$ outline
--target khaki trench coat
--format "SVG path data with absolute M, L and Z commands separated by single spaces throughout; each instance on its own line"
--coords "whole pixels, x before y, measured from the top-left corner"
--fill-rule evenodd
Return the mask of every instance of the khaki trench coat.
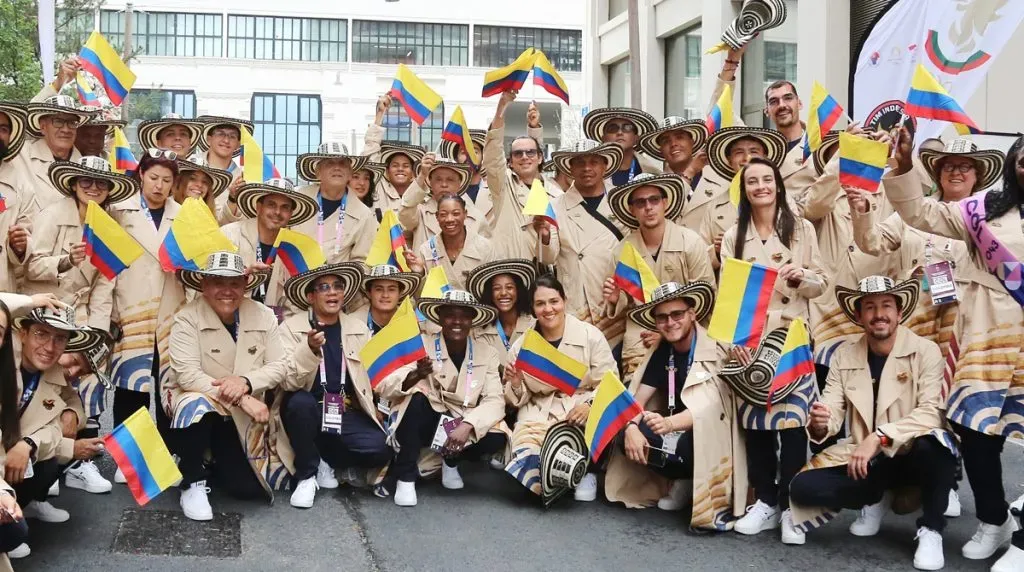
M 429 189 L 424 190 L 415 181 L 403 195 L 398 213 L 399 221 L 406 233 L 412 233 L 413 238 L 410 244 L 421 245 L 432 237 L 437 236 L 442 232 L 436 217 L 438 207 L 436 201 L 428 195 Z M 487 229 L 487 221 L 483 214 L 478 210 L 471 200 L 466 200 L 466 228 L 475 233 L 483 234 Z M 468 198 L 463 195 L 464 200 Z
M 64 437 L 60 417 L 64 411 L 72 411 L 78 416 L 78 429 L 84 429 L 86 421 L 84 406 L 77 390 L 71 386 L 65 377 L 61 366 L 55 365 L 42 373 L 35 393 L 20 415 L 19 430 L 22 437 L 30 437 L 37 445 L 36 461 L 44 461 L 55 457 L 61 465 L 71 462 L 74 454 L 74 438 Z M 17 395 L 21 396 L 24 389 L 24 383 L 20 366 L 21 362 L 21 349 L 20 342 L 14 346 L 16 363 L 20 364 L 15 373 L 17 381 Z
M 30 237 L 24 256 L 20 260 L 10 247 L 7 237 L 11 225 L 20 225 L 31 232 L 34 220 L 39 211 L 38 205 L 24 183 L 19 177 L 15 167 L 9 163 L 0 163 L 0 195 L 3 199 L 6 208 L 0 215 L 0 237 L 4 237 L 0 245 L 0 255 L 4 260 L 0 265 L 0 291 L 17 291 L 24 279 L 25 265 L 32 248 L 32 237 Z
M 242 256 L 244 263 L 247 267 L 258 262 L 257 251 L 259 244 L 258 221 L 255 217 L 223 226 L 221 230 L 224 234 L 238 249 L 238 253 Z M 283 288 L 289 276 L 284 264 L 279 260 L 275 260 L 271 272 L 269 279 L 265 284 L 266 291 L 265 304 L 269 306 L 283 308 L 287 302 Z M 269 253 L 263 252 L 264 262 Z
M 506 347 L 498 332 L 496 323 L 492 323 L 478 329 L 476 333 L 478 339 L 490 345 L 496 352 L 499 362 L 502 367 L 506 367 L 509 363 L 509 351 L 514 343 L 525 334 L 528 329 L 533 326 L 535 320 L 532 316 L 525 314 L 520 314 L 517 319 L 517 323 L 513 332 L 505 332 L 507 335 L 508 347 Z
M 443 267 L 451 287 L 456 289 L 465 290 L 466 275 L 475 268 L 491 260 L 490 241 L 477 233 L 466 221 L 467 233 L 463 249 L 453 264 L 446 251 L 443 238 L 439 235 L 432 236 L 418 246 L 417 253 L 424 265 L 425 273 L 429 273 L 432 268 L 439 265 Z
M 379 226 L 374 212 L 349 191 L 346 203 L 345 217 L 342 223 L 340 242 L 337 237 L 337 224 L 341 212 L 340 208 L 324 220 L 321 226 L 316 217 L 292 229 L 312 237 L 320 242 L 327 263 L 332 264 L 349 261 L 364 263 L 371 247 Z M 319 195 L 319 183 L 297 188 L 298 192 L 317 200 Z
M 55 160 L 54 156 L 44 139 L 27 138 L 24 146 L 17 156 L 11 163 L 23 183 L 25 191 L 31 194 L 41 208 L 45 208 L 66 196 L 55 189 L 49 179 L 48 169 Z M 76 148 L 73 147 L 69 161 L 76 162 L 82 157 Z
M 716 204 L 720 203 L 724 195 L 724 200 L 728 205 L 728 189 L 731 181 L 724 181 L 708 166 L 703 169 L 696 188 L 691 188 L 690 183 L 685 183 L 687 196 L 683 209 L 674 222 L 679 225 L 699 233 L 706 214 Z M 727 230 L 727 226 L 722 231 Z

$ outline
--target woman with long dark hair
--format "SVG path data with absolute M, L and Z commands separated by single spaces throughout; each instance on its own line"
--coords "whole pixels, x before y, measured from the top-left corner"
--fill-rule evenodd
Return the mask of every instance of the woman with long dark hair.
M 787 327 L 795 319 L 809 320 L 809 301 L 825 292 L 827 283 L 814 229 L 810 222 L 796 217 L 790 209 L 782 176 L 778 167 L 769 161 L 755 157 L 741 170 L 741 187 L 737 223 L 724 234 L 721 252 L 724 267 L 726 258 L 735 258 L 776 270 L 778 274 L 769 304 L 764 335 L 776 328 Z M 772 407 L 770 413 L 765 407 L 741 401 L 738 410 L 740 424 L 746 431 L 746 447 L 750 485 L 755 489 L 755 503 L 736 524 L 735 530 L 742 534 L 754 534 L 783 525 L 782 538 L 784 543 L 801 545 L 803 534 L 795 528 L 789 509 L 788 484 L 807 460 L 807 436 L 804 428 L 816 387 L 813 376 L 807 376 L 784 401 Z M 732 347 L 732 355 L 744 366 L 753 359 L 747 347 L 737 345 Z

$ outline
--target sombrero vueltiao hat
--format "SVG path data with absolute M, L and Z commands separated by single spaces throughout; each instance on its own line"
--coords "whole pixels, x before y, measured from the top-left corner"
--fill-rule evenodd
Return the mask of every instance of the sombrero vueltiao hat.
M 713 309 L 715 294 L 714 288 L 706 281 L 695 281 L 684 286 L 676 282 L 667 282 L 657 287 L 653 292 L 651 301 L 630 310 L 627 315 L 634 323 L 650 331 L 656 331 L 657 328 L 653 313 L 655 308 L 662 303 L 682 298 L 694 311 L 697 322 L 702 322 Z
M 689 120 L 676 116 L 671 116 L 663 119 L 658 128 L 641 136 L 637 147 L 647 155 L 660 161 L 666 161 L 665 157 L 661 152 L 660 144 L 658 140 L 664 134 L 673 131 L 682 131 L 688 134 L 693 141 L 692 153 L 698 151 L 706 142 L 708 138 L 708 132 L 705 120 L 699 119 Z
M 574 158 L 590 155 L 595 155 L 603 157 L 608 162 L 603 177 L 608 178 L 617 171 L 622 159 L 623 152 L 617 144 L 611 143 L 603 143 L 590 139 L 585 139 L 576 142 L 573 146 L 552 153 L 551 160 L 554 164 L 556 170 L 571 177 L 570 163 Z
M 210 149 L 207 140 L 211 132 L 218 127 L 223 126 L 229 126 L 238 129 L 240 134 L 244 128 L 250 135 L 254 135 L 254 125 L 251 121 L 229 117 L 204 115 L 195 119 L 202 124 L 201 135 L 197 144 L 201 152 Z
M 247 280 L 246 291 L 250 291 L 258 287 L 269 279 L 269 274 L 264 272 L 254 272 L 246 275 L 244 262 L 240 254 L 222 251 L 210 254 L 205 265 L 202 270 L 189 270 L 183 269 L 178 271 L 178 277 L 184 286 L 193 290 L 201 291 L 203 277 L 207 276 L 222 277 L 238 277 L 245 276 Z
M 380 158 L 380 162 L 386 166 L 393 157 L 397 155 L 406 155 L 413 163 L 414 170 L 425 155 L 425 151 L 422 147 L 398 142 L 392 142 L 386 141 L 381 144 Z
M 192 152 L 203 138 L 203 124 L 199 120 L 183 118 L 180 114 L 170 113 L 160 118 L 140 122 L 137 128 L 137 132 L 140 144 L 144 148 L 161 148 L 158 142 L 160 133 L 165 128 L 177 125 L 185 127 L 189 134 L 189 146 L 185 153 Z
M 442 140 L 439 145 L 439 155 L 449 160 L 457 161 L 460 144 L 447 140 Z M 487 132 L 484 130 L 474 129 L 470 129 L 470 136 L 473 143 L 483 148 Z
M 622 107 L 607 107 L 591 110 L 583 119 L 583 132 L 587 138 L 597 141 L 602 141 L 606 124 L 613 119 L 627 120 L 634 124 L 637 130 L 637 136 L 639 137 L 658 128 L 657 121 L 653 116 L 646 112 L 638 109 Z
M 582 429 L 562 421 L 551 426 L 546 434 L 541 448 L 539 467 L 543 505 L 549 506 L 560 497 L 578 486 L 586 474 L 589 463 L 589 451 Z
M 106 200 L 102 206 L 118 203 L 135 195 L 139 190 L 137 181 L 125 175 L 114 172 L 106 159 L 94 156 L 85 156 L 74 162 L 70 161 L 56 160 L 49 166 L 48 173 L 51 184 L 62 194 L 69 197 L 75 197 L 75 192 L 73 187 L 75 179 L 83 177 L 108 181 L 111 186 Z
M 856 303 L 866 296 L 877 294 L 890 294 L 896 297 L 902 314 L 901 323 L 906 322 L 911 316 L 917 304 L 919 295 L 918 281 L 912 279 L 896 284 L 892 278 L 876 275 L 864 278 L 860 281 L 856 290 L 837 285 L 835 289 L 835 294 L 839 307 L 851 322 L 859 323 L 856 316 Z
M 787 335 L 788 327 L 780 327 L 769 332 L 761 341 L 753 353 L 751 362 L 745 366 L 734 360 L 725 364 L 720 371 L 720 376 L 733 390 L 739 397 L 748 403 L 760 407 L 766 407 L 769 393 Z M 771 404 L 776 404 L 782 401 L 801 384 L 791 383 L 772 394 Z
M 27 111 L 25 106 L 16 102 L 6 101 L 0 101 L 0 112 L 8 117 L 11 126 L 11 133 L 10 140 L 8 144 L 8 155 L 2 160 L 5 162 L 9 161 L 15 157 L 21 149 L 25 140 L 27 124 Z
M 732 48 L 739 49 L 753 39 L 759 32 L 777 27 L 785 21 L 787 13 L 784 0 L 747 0 L 737 17 L 731 22 L 723 32 L 721 38 L 723 43 Z
M 639 228 L 639 221 L 631 214 L 629 202 L 632 192 L 642 187 L 651 186 L 658 188 L 666 195 L 665 219 L 675 220 L 683 210 L 685 199 L 685 183 L 680 176 L 672 173 L 656 175 L 645 173 L 636 175 L 629 183 L 613 188 L 608 194 L 609 206 L 616 217 L 628 227 L 634 229 Z
M 368 271 L 362 278 L 360 287 L 363 293 L 368 295 L 370 285 L 373 281 L 382 280 L 394 281 L 399 285 L 400 289 L 399 299 L 403 299 L 412 293 L 418 290 L 422 277 L 418 273 L 410 272 L 403 272 L 398 268 L 391 265 L 384 264 L 371 267 Z
M 316 152 L 301 154 L 296 160 L 297 175 L 305 181 L 314 182 L 320 182 L 318 170 L 321 161 L 328 159 L 349 159 L 353 172 L 360 170 L 367 161 L 369 157 L 350 154 L 346 144 L 339 142 L 334 141 L 321 143 Z
M 839 131 L 833 130 L 825 134 L 822 138 L 822 143 L 817 150 L 812 153 L 812 159 L 815 170 L 819 177 L 823 172 L 831 154 L 833 156 L 833 152 L 838 150 L 839 140 Z
M 429 183 L 429 179 L 432 172 L 438 169 L 443 168 L 449 169 L 453 171 L 459 176 L 460 184 L 457 193 L 459 195 L 465 193 L 469 186 L 472 176 L 471 169 L 468 165 L 438 156 L 432 166 L 426 171 L 425 176 Z
M 257 214 L 257 204 L 259 200 L 266 196 L 273 194 L 283 195 L 296 203 L 288 227 L 294 227 L 314 218 L 319 210 L 319 206 L 315 199 L 296 191 L 293 183 L 286 178 L 274 178 L 261 183 L 251 183 L 243 185 L 237 195 L 237 203 L 239 209 L 246 218 L 255 218 Z
M 497 317 L 497 309 L 479 303 L 473 295 L 466 291 L 453 289 L 445 292 L 442 298 L 423 298 L 419 301 L 418 308 L 423 315 L 431 322 L 440 325 L 439 311 L 445 307 L 456 307 L 469 308 L 475 312 L 471 327 L 476 328 L 493 323 Z
M 536 279 L 537 273 L 534 263 L 525 259 L 503 259 L 484 264 L 471 270 L 466 279 L 467 290 L 478 300 L 483 300 L 490 281 L 497 276 L 507 274 L 519 279 L 528 292 L 531 288 Z M 526 295 L 526 292 L 519 292 L 520 296 Z
M 213 183 L 210 193 L 213 197 L 216 197 L 229 188 L 233 180 L 233 176 L 230 172 L 210 166 L 203 154 L 194 154 L 187 159 L 178 158 L 177 162 L 179 173 L 201 172 L 210 177 Z
M 1005 156 L 1000 150 L 979 150 L 977 144 L 967 138 L 957 138 L 947 142 L 942 152 L 923 148 L 920 152 L 920 159 L 925 169 L 931 176 L 933 181 L 939 182 L 939 165 L 942 160 L 951 157 L 959 157 L 974 160 L 976 167 L 978 190 L 985 189 L 995 184 L 1001 177 Z
M 26 128 L 29 134 L 35 137 L 42 137 L 40 122 L 42 118 L 50 115 L 67 114 L 77 116 L 81 125 L 95 116 L 97 112 L 83 109 L 68 95 L 55 95 L 46 98 L 41 102 L 33 102 L 26 105 L 27 114 L 26 123 Z
M 356 262 L 343 262 L 334 264 L 328 264 L 297 275 L 287 280 L 284 286 L 284 291 L 286 298 L 301 311 L 309 310 L 310 305 L 307 299 L 307 294 L 317 280 L 325 276 L 335 276 L 342 280 L 344 287 L 342 302 L 343 307 L 350 303 L 359 292 L 360 286 L 364 273 L 362 264 Z
M 766 150 L 765 159 L 776 165 L 781 167 L 787 152 L 787 141 L 781 133 L 775 130 L 745 126 L 737 126 L 719 129 L 708 138 L 707 149 L 708 161 L 715 172 L 726 180 L 731 181 L 735 176 L 737 171 L 732 168 L 728 155 L 728 151 L 732 144 L 742 139 L 753 139 L 762 143 Z
M 69 339 L 65 349 L 66 353 L 86 352 L 100 347 L 108 343 L 110 338 L 106 333 L 94 328 L 76 326 L 74 307 L 66 305 L 60 305 L 56 311 L 48 308 L 36 308 L 28 314 L 14 319 L 13 326 L 19 330 L 25 329 L 34 323 L 45 325 L 68 333 Z
M 94 113 L 93 117 L 79 127 L 104 127 L 107 135 L 113 134 L 115 128 L 123 129 L 127 126 L 127 122 L 123 120 L 110 118 L 104 116 L 102 107 L 98 106 L 80 106 L 83 111 Z
M 353 172 L 364 171 L 369 171 L 371 178 L 371 191 L 372 193 L 376 185 L 385 174 L 386 168 L 384 164 L 367 160 L 367 161 L 362 164 L 360 168 L 353 171 Z

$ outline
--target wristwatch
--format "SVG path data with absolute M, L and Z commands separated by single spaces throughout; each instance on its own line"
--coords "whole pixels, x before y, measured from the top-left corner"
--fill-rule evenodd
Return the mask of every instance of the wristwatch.
M 30 456 L 33 457 L 35 456 L 38 449 L 37 445 L 30 437 L 25 437 L 21 440 L 26 443 L 30 446 L 31 450 Z
M 876 429 L 875 432 L 876 436 L 878 436 L 882 447 L 887 447 L 891 445 L 892 439 L 879 429 Z

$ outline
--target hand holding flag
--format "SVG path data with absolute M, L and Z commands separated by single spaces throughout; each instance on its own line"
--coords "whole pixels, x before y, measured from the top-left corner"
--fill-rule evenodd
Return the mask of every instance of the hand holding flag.
M 116 106 L 121 105 L 137 78 L 109 43 L 99 31 L 93 31 L 82 48 L 79 57 L 81 68 L 90 73 L 103 88 L 112 104 Z
M 109 280 L 113 279 L 145 253 L 138 242 L 98 205 L 93 201 L 88 201 L 83 232 L 86 256 L 95 268 Z
M 76 88 L 80 104 L 84 106 L 100 106 L 99 99 L 88 83 L 81 71 L 76 73 Z
M 427 357 L 420 335 L 419 325 L 412 309 L 410 298 L 406 298 L 387 326 L 371 337 L 358 355 L 365 366 L 372 388 L 376 388 L 385 378 L 399 368 Z
M 478 171 L 480 168 L 481 159 L 477 155 L 471 138 L 470 131 L 465 120 L 461 106 L 457 106 L 442 134 L 441 139 L 457 144 L 462 147 L 466 153 L 468 160 L 473 168 Z
M 659 280 L 644 260 L 642 256 L 631 243 L 625 242 L 615 269 L 613 279 L 616 285 L 623 290 L 638 303 L 642 304 L 652 300 L 653 291 L 660 285 Z
M 873 193 L 877 191 L 888 162 L 889 148 L 887 144 L 877 141 L 842 131 L 839 135 L 839 144 L 840 166 L 839 181 L 842 186 L 849 186 Z
M 768 392 L 767 402 L 769 411 L 772 403 L 772 397 L 776 391 L 798 381 L 804 377 L 816 373 L 810 346 L 810 340 L 805 323 L 802 318 L 796 318 L 790 325 L 783 346 L 780 360 L 776 368 L 776 372 Z
M 617 434 L 634 418 L 644 413 L 643 408 L 638 404 L 633 396 L 612 371 L 607 371 L 595 393 L 585 428 L 584 434 L 591 458 L 596 462 L 608 444 L 612 442 Z
M 406 242 L 403 230 L 394 211 L 390 210 L 385 210 L 375 238 L 366 259 L 366 265 L 371 266 L 386 264 L 397 267 L 404 272 L 409 272 L 410 269 L 405 257 Z
M 527 216 L 537 216 L 544 219 L 557 229 L 558 223 L 548 194 L 541 180 L 541 176 L 534 179 L 527 197 L 522 213 Z
M 718 130 L 727 127 L 732 127 L 734 123 L 733 101 L 732 89 L 730 85 L 726 84 L 721 95 L 716 103 L 710 111 L 706 119 L 706 124 L 709 136 Z

